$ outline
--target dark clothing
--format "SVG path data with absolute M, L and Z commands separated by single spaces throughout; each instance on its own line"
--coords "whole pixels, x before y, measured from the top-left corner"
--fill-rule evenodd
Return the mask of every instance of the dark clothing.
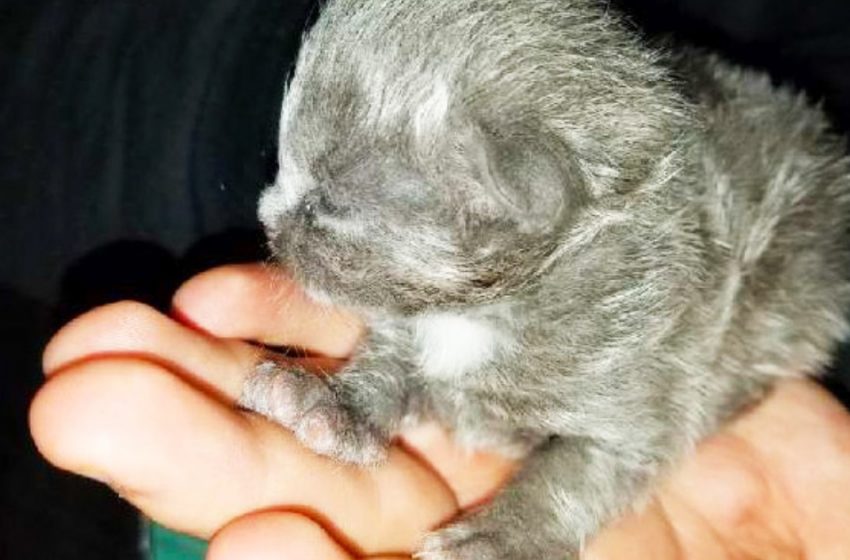
M 38 354 L 51 333 L 71 316 L 100 303 L 130 297 L 165 307 L 174 288 L 192 273 L 223 262 L 261 258 L 263 244 L 254 213 L 258 192 L 273 175 L 277 115 L 284 82 L 303 30 L 317 10 L 309 0 L 0 0 L 0 339 L 3 370 L 0 395 L 0 559 L 94 560 L 136 557 L 137 525 L 135 514 L 106 488 L 54 470 L 37 456 L 26 430 L 26 408 L 41 379 Z M 842 0 L 686 0 L 622 1 L 651 32 L 674 32 L 727 52 L 732 58 L 771 69 L 776 78 L 793 81 L 823 99 L 839 125 L 850 129 L 850 4 Z

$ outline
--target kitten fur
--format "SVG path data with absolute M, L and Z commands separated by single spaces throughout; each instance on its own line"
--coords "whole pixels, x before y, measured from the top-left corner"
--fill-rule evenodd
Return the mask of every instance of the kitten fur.
M 763 395 L 779 377 L 818 373 L 849 326 L 842 312 L 850 302 L 850 256 L 845 240 L 850 212 L 850 170 L 842 141 L 831 133 L 824 115 L 798 94 L 772 86 L 768 78 L 687 46 L 664 50 L 651 45 L 603 3 L 593 0 L 331 0 L 306 38 L 281 111 L 278 179 L 263 194 L 259 210 L 275 256 L 315 298 L 358 309 L 368 320 L 369 332 L 340 374 L 323 378 L 270 360 L 245 383 L 241 403 L 293 430 L 306 446 L 343 461 L 366 464 L 382 460 L 388 442 L 405 424 L 437 418 L 466 446 L 493 448 L 524 459 L 524 467 L 491 504 L 427 536 L 417 554 L 429 560 L 578 558 L 584 542 L 613 517 L 645 496 L 661 473 L 728 417 Z

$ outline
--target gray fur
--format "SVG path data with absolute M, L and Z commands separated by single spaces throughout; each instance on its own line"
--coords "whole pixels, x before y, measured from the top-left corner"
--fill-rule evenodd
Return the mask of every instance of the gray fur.
M 246 383 L 242 403 L 293 429 L 308 447 L 343 460 L 367 464 L 381 459 L 386 444 L 405 423 L 434 417 L 453 429 L 459 441 L 470 447 L 485 446 L 528 457 L 515 481 L 482 510 L 428 536 L 419 554 L 428 560 L 577 558 L 584 542 L 612 517 L 644 496 L 658 475 L 732 414 L 764 394 L 778 377 L 817 373 L 849 328 L 842 312 L 850 302 L 850 255 L 844 241 L 850 214 L 850 168 L 823 115 L 799 94 L 771 86 L 767 78 L 692 49 L 660 51 L 596 0 L 336 0 L 329 3 L 305 42 L 281 112 L 279 179 L 265 192 L 260 209 L 275 255 L 315 296 L 358 309 L 369 319 L 370 332 L 341 374 L 320 378 L 267 363 Z M 459 350 L 453 333 L 469 333 L 470 358 Z

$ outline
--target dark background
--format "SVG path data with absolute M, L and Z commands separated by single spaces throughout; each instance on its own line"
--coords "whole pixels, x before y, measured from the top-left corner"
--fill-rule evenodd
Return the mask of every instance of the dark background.
M 41 380 L 39 353 L 52 332 L 69 318 L 97 304 L 130 297 L 165 307 L 174 288 L 187 276 L 216 264 L 263 257 L 254 204 L 261 186 L 273 177 L 276 121 L 282 88 L 303 28 L 316 13 L 312 0 L 0 0 L 0 358 L 0 559 L 96 560 L 135 557 L 138 528 L 134 512 L 106 488 L 54 470 L 37 457 L 26 429 L 26 409 Z M 840 130 L 850 130 L 850 3 L 842 0 L 620 0 L 636 21 L 653 33 L 673 32 L 691 41 L 723 51 L 732 59 L 769 70 L 777 80 L 793 82 L 824 103 Z M 829 383 L 844 396 L 848 383 L 837 376 Z

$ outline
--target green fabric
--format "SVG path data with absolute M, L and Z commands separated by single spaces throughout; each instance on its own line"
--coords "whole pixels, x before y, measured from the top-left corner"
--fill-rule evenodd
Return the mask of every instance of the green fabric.
M 148 535 L 150 547 L 150 560 L 203 560 L 207 546 L 205 541 L 191 537 L 172 531 L 154 523 L 150 523 L 148 530 Z

